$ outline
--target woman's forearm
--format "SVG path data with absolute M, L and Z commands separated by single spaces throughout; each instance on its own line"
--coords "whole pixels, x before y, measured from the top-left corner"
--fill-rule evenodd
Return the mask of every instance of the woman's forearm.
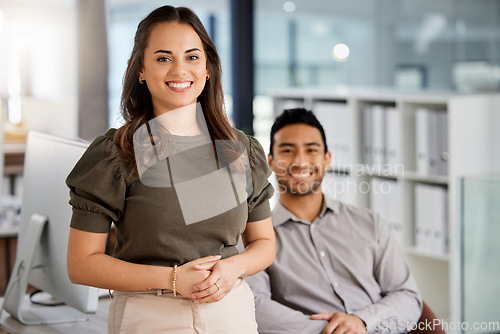
M 111 257 L 105 254 L 96 253 L 79 260 L 68 258 L 68 274 L 70 279 L 73 283 L 114 290 L 136 290 L 159 289 L 172 289 L 173 275 L 173 268 L 149 265 L 134 264 Z
M 242 235 L 242 241 L 246 248 L 245 251 L 231 258 L 238 267 L 239 272 L 241 273 L 240 277 L 249 276 L 253 275 L 269 266 L 273 262 L 275 255 L 275 237 L 271 218 L 267 218 L 267 219 L 255 222 L 247 223 L 247 227 L 245 231 Z
M 259 239 L 252 242 L 248 245 L 245 251 L 230 258 L 226 259 L 226 261 L 230 262 L 236 266 L 241 277 L 250 276 L 255 274 L 263 270 L 273 263 L 275 255 L 275 245 L 274 238 L 270 239 Z
M 69 234 L 67 260 L 67 266 L 69 279 L 74 283 L 107 289 L 120 290 L 172 289 L 172 267 L 164 267 L 148 265 L 135 264 L 114 258 L 105 254 L 107 234 L 103 233 L 92 233 L 71 228 Z
M 173 289 L 174 268 L 170 267 L 136 264 L 117 259 L 107 255 L 104 252 L 106 244 L 107 234 L 101 233 L 92 233 L 78 230 L 71 228 L 68 245 L 68 258 L 67 265 L 69 278 L 73 283 L 115 290 L 124 290 Z M 178 267 L 176 273 L 176 292 L 189 296 L 192 292 L 194 285 L 204 281 L 210 274 L 213 267 L 220 259 L 220 255 L 214 255 L 193 260 Z

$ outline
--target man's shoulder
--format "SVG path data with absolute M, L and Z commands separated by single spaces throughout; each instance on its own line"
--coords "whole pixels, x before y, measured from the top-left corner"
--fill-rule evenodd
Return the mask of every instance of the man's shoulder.
M 324 200 L 328 210 L 325 215 L 334 215 L 337 220 L 344 220 L 344 219 L 352 224 L 365 224 L 374 225 L 375 220 L 378 220 L 377 213 L 370 209 L 365 207 L 348 203 L 334 199 L 324 194 Z M 275 228 L 280 226 L 290 218 L 293 216 L 285 207 L 278 202 L 272 211 L 272 219 Z
M 338 212 L 341 214 L 348 214 L 353 215 L 356 217 L 368 217 L 372 218 L 374 211 L 368 208 L 358 205 L 356 205 L 348 203 L 341 201 L 331 199 L 329 200 L 334 201 L 338 203 Z

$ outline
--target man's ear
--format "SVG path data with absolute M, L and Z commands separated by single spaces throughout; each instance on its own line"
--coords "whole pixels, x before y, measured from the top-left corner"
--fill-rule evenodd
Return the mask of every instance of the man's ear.
M 325 154 L 325 166 L 323 166 L 327 169 L 325 171 L 327 170 L 330 165 L 331 161 L 331 152 L 329 151 L 328 150 Z
M 271 153 L 269 153 L 268 156 L 268 164 L 271 169 L 273 168 L 273 157 Z

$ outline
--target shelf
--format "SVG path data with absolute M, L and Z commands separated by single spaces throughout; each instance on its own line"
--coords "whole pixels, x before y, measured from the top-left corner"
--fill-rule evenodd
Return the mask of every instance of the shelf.
M 405 252 L 414 256 L 424 257 L 425 258 L 442 261 L 447 262 L 450 260 L 450 256 L 447 254 L 437 254 L 423 251 L 411 246 L 406 246 L 404 249 Z
M 447 185 L 448 183 L 448 177 L 446 176 L 432 176 L 426 175 L 428 176 L 418 174 L 413 172 L 405 172 L 403 178 L 407 180 L 421 182 L 435 184 Z

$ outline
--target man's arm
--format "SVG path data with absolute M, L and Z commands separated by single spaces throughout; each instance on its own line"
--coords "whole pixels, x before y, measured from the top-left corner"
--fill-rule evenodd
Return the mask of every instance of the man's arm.
M 422 309 L 422 301 L 416 283 L 411 274 L 409 266 L 397 241 L 386 223 L 382 221 L 378 215 L 375 215 L 375 223 L 377 227 L 377 236 L 378 248 L 374 270 L 374 274 L 381 287 L 383 298 L 367 307 L 352 313 L 363 320 L 367 326 L 368 332 L 387 332 L 389 328 L 391 333 L 399 333 L 409 331 L 413 322 L 417 322 L 420 316 Z
M 253 292 L 255 297 L 256 318 L 258 325 L 258 330 L 260 334 L 319 334 L 327 324 L 327 321 L 319 320 L 313 320 L 301 312 L 288 307 L 271 299 L 271 289 L 269 276 L 266 271 L 262 271 L 254 276 L 245 277 Z

